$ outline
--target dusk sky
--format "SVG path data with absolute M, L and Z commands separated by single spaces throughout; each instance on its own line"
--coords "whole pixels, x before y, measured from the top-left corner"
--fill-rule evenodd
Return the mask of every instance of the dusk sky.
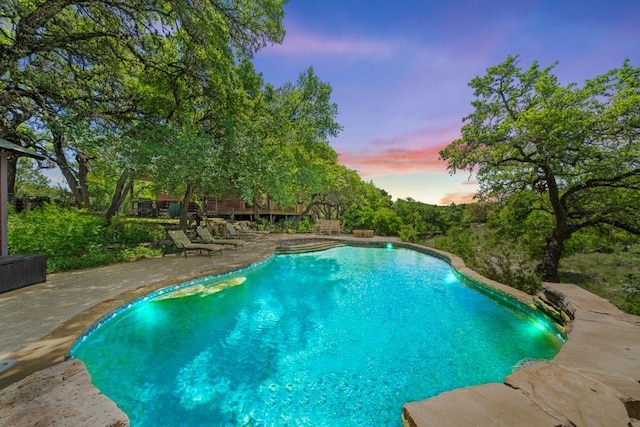
M 322 81 L 330 83 L 333 89 L 332 99 L 340 106 L 337 121 L 345 128 L 338 137 L 330 141 L 345 166 L 358 171 L 362 178 L 389 192 L 395 199 L 409 197 L 426 203 L 443 205 L 468 202 L 477 188 L 466 172 L 450 176 L 443 161 L 437 159 L 439 151 L 460 135 L 462 118 L 471 112 L 472 91 L 467 85 L 473 77 L 485 74 L 487 68 L 503 62 L 508 55 L 519 55 L 521 68 L 528 68 L 536 59 L 543 68 L 558 62 L 554 72 L 562 84 L 574 82 L 581 86 L 586 80 L 620 66 L 625 58 L 630 59 L 632 66 L 640 66 L 640 1 L 550 0 L 471 1 L 385 0 L 292 0 L 285 7 L 286 16 L 284 22 L 287 33 L 283 44 L 265 48 L 254 57 L 255 66 L 267 82 L 278 86 L 286 82 L 295 82 L 300 73 L 311 66 Z

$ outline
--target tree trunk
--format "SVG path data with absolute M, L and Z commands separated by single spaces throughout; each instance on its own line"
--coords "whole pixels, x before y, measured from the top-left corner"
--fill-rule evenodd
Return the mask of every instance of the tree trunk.
M 552 237 L 547 238 L 547 243 L 542 262 L 537 266 L 537 270 L 541 273 L 543 281 L 554 282 L 560 282 L 558 269 L 563 248 L 563 244 L 566 239 L 561 239 L 557 237 L 555 233 Z
M 126 198 L 127 192 L 129 191 L 131 182 L 130 175 L 127 171 L 123 171 L 117 183 L 114 193 L 112 197 L 112 201 L 105 215 L 105 218 L 107 225 L 110 224 L 111 220 L 116 213 L 119 209 Z
M 88 179 L 87 180 L 89 169 L 88 165 L 89 163 L 89 157 L 81 152 L 76 155 L 76 160 L 78 164 L 78 171 L 77 175 L 78 179 L 78 189 L 80 197 L 81 203 L 80 207 L 84 208 L 89 209 L 90 207 Z
M 187 222 L 188 218 L 188 209 L 191 198 L 192 197 L 195 185 L 188 181 L 186 190 L 181 205 L 180 209 L 180 213 L 179 228 L 184 231 L 186 231 Z
M 549 168 L 544 168 L 545 180 L 549 194 L 549 200 L 552 206 L 555 218 L 555 228 L 552 235 L 547 238 L 546 245 L 542 261 L 537 267 L 538 272 L 540 272 L 544 281 L 555 282 L 560 282 L 558 270 L 564 243 L 571 235 L 569 231 L 567 209 L 561 199 L 559 189 L 554 175 Z
M 258 197 L 254 195 L 253 198 L 253 221 L 256 221 L 260 219 L 260 209 Z
M 53 144 L 56 161 L 66 182 L 73 195 L 78 207 L 90 208 L 88 193 L 88 183 L 86 182 L 86 178 L 88 171 L 86 155 L 84 157 L 83 174 L 76 174 L 69 163 L 64 152 L 64 134 L 57 132 L 52 132 L 53 140 Z M 84 174 L 83 178 L 75 175 L 81 175 Z
M 302 213 L 296 216 L 293 222 L 293 227 L 297 226 L 298 223 L 302 217 L 308 215 L 311 211 L 313 209 L 317 206 L 318 206 L 319 202 L 315 201 L 312 201 L 306 208 Z
M 11 204 L 15 202 L 15 185 L 16 181 L 17 163 L 18 157 L 10 154 L 7 157 L 7 189 L 8 203 Z

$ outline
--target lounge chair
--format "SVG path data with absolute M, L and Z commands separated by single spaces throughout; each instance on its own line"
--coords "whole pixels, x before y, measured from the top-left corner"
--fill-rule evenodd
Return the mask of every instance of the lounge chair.
M 228 221 L 225 225 L 228 233 L 230 237 L 235 238 L 246 238 L 250 239 L 255 238 L 256 234 L 237 231 L 233 224 L 229 222 Z
M 221 245 L 214 244 L 196 243 L 192 242 L 182 230 L 168 230 L 167 232 L 170 238 L 179 251 L 183 251 L 185 258 L 187 255 L 187 251 L 193 251 L 197 250 L 201 253 L 205 249 L 208 253 L 209 257 L 211 256 L 211 252 L 220 252 L 221 254 L 224 247 Z
M 240 229 L 243 233 L 250 234 L 254 234 L 258 235 L 265 234 L 269 234 L 269 232 L 267 231 L 261 231 L 250 229 L 246 222 L 239 222 Z
M 210 243 L 224 245 L 231 245 L 235 249 L 244 245 L 244 240 L 238 239 L 218 239 L 214 238 L 207 228 L 197 227 L 196 231 L 200 241 L 208 244 Z

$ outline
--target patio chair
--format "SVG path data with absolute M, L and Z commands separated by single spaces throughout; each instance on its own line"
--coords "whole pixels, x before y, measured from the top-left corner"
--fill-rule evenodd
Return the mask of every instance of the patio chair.
M 242 232 L 248 234 L 254 234 L 258 235 L 263 234 L 269 234 L 269 232 L 267 231 L 260 231 L 251 229 L 245 222 L 239 222 L 239 225 Z
M 228 222 L 225 225 L 228 233 L 230 237 L 235 238 L 245 238 L 250 239 L 255 238 L 256 234 L 249 233 L 245 233 L 237 230 L 236 229 L 232 223 Z
M 220 252 L 221 254 L 224 247 L 221 245 L 214 244 L 196 243 L 192 242 L 182 230 L 168 230 L 167 232 L 170 238 L 179 251 L 183 252 L 185 257 L 187 256 L 187 251 L 193 251 L 197 250 L 200 254 L 205 249 L 208 253 L 209 257 L 211 256 L 211 252 Z
M 196 231 L 199 238 L 200 242 L 209 244 L 210 243 L 216 244 L 233 246 L 235 250 L 239 247 L 243 247 L 245 241 L 240 239 L 215 239 L 208 229 L 203 227 L 197 227 Z

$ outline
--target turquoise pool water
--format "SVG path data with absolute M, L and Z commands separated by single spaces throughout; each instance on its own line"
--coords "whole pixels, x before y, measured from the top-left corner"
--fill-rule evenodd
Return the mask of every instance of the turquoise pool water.
M 401 409 L 404 402 L 422 399 L 459 387 L 503 380 L 521 362 L 531 359 L 551 359 L 559 350 L 563 341 L 544 325 L 510 305 L 502 305 L 460 283 L 445 262 L 412 250 L 341 247 L 308 254 L 276 256 L 263 264 L 232 275 L 196 281 L 189 287 L 142 301 L 116 313 L 76 343 L 71 355 L 85 362 L 95 385 L 127 413 L 133 426 L 400 426 Z

